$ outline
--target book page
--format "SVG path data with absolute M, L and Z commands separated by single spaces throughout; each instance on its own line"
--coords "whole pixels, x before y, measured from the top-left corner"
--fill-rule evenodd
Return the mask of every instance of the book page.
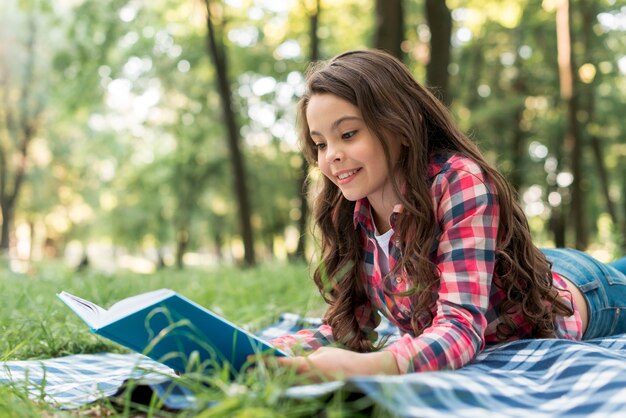
M 112 323 L 128 315 L 141 310 L 165 299 L 175 294 L 174 290 L 166 289 L 159 289 L 124 299 L 111 306 L 107 311 L 100 324 L 102 326 Z
M 108 310 L 102 308 L 94 303 L 65 292 L 58 293 L 58 297 L 62 300 L 86 323 L 94 330 L 102 327 L 140 310 L 150 306 L 163 300 L 176 293 L 172 290 L 168 289 L 160 289 L 124 299 L 111 306 Z
M 100 317 L 107 313 L 106 311 L 97 305 L 91 302 L 68 293 L 64 291 L 56 295 L 68 306 L 86 323 L 92 328 L 96 328 Z

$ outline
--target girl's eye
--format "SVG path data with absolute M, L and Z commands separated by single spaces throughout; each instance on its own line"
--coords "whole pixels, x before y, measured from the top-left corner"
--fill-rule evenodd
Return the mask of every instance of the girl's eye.
M 349 139 L 353 137 L 357 132 L 355 129 L 354 131 L 350 131 L 343 134 L 342 135 L 342 139 Z
M 323 149 L 327 146 L 326 145 L 325 143 L 317 143 L 316 142 L 315 147 L 318 151 Z

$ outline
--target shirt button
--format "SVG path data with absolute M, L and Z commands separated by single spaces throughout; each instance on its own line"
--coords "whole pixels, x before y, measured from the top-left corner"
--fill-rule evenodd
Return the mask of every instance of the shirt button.
M 398 276 L 395 279 L 396 283 L 401 283 L 403 281 L 402 277 Z

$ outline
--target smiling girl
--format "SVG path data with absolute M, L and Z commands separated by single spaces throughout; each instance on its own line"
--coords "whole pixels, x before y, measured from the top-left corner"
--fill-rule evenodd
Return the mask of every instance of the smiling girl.
M 459 368 L 472 361 L 485 345 L 525 338 L 561 338 L 579 340 L 626 332 L 626 278 L 621 270 L 603 264 L 578 251 L 564 249 L 538 250 L 533 244 L 525 216 L 506 180 L 482 155 L 474 143 L 459 130 L 446 109 L 429 91 L 417 83 L 403 63 L 382 51 L 349 51 L 328 61 L 313 65 L 307 75 L 306 91 L 299 103 L 300 140 L 305 157 L 323 173 L 323 186 L 315 201 L 315 221 L 321 237 L 321 260 L 312 277 L 329 306 L 322 327 L 275 339 L 272 343 L 286 349 L 298 344 L 311 351 L 310 355 L 278 358 L 281 365 L 328 378 L 365 374 L 391 374 Z M 380 349 L 375 331 L 382 314 L 403 333 L 399 339 Z

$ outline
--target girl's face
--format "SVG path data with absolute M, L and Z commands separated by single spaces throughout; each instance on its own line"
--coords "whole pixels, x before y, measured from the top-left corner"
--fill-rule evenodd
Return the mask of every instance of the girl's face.
M 382 145 L 369 129 L 362 117 L 360 110 L 349 102 L 331 94 L 315 94 L 310 98 L 306 111 L 306 117 L 310 134 L 317 148 L 318 165 L 322 173 L 338 186 L 346 199 L 353 201 L 367 197 L 374 208 L 387 206 L 395 203 L 390 177 L 390 171 L 385 158 Z M 391 141 L 390 148 L 391 160 L 396 161 L 400 152 L 400 141 Z

